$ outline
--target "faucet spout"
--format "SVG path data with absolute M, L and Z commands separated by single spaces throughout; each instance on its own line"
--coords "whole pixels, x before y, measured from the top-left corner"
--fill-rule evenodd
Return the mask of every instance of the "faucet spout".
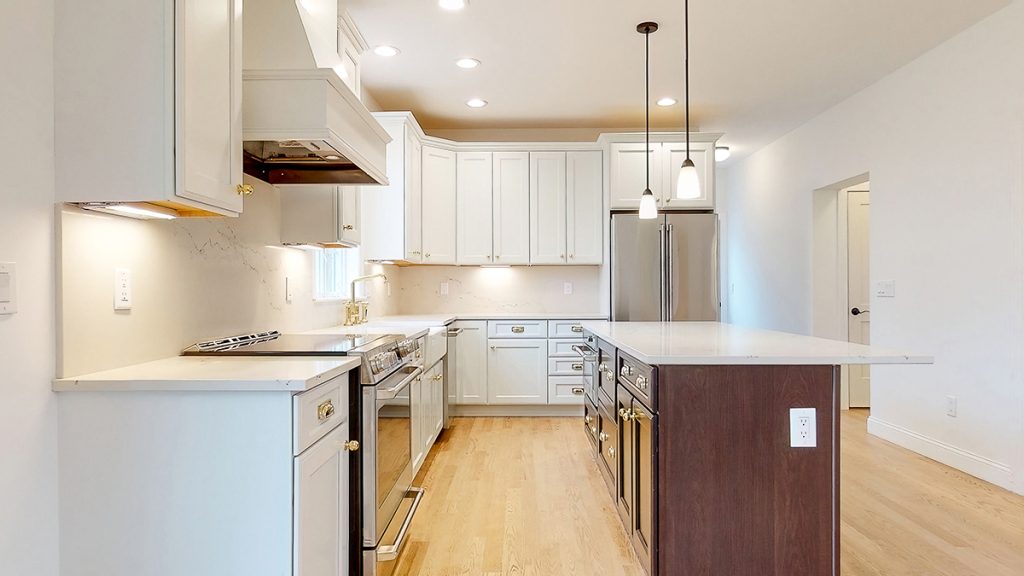
M 351 281 L 350 301 L 354 305 L 356 301 L 356 284 L 359 282 L 367 281 L 378 277 L 383 279 L 386 285 L 389 282 L 386 275 L 382 273 L 368 275 L 355 278 Z

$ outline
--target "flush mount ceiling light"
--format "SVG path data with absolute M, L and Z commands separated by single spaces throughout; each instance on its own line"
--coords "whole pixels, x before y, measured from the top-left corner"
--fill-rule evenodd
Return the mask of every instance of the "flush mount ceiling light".
M 393 57 L 399 54 L 400 50 L 395 47 L 387 45 L 381 45 L 374 48 L 374 53 L 379 56 L 384 57 Z
M 456 61 L 456 65 L 461 68 L 466 69 L 472 69 L 477 67 L 480 65 L 480 61 L 476 59 L 472 58 L 462 58 Z
M 482 99 L 478 98 L 474 98 L 467 101 L 466 105 L 472 108 L 482 108 L 487 106 L 488 102 Z
M 729 147 L 725 146 L 715 146 L 715 162 L 722 162 L 726 160 L 731 156 L 731 152 Z
M 645 36 L 645 138 L 646 146 L 645 150 L 646 160 L 646 185 L 640 199 L 638 218 L 646 220 L 657 218 L 657 209 L 656 200 L 650 188 L 650 165 L 649 161 L 650 151 L 650 109 L 649 70 L 650 66 L 649 49 L 650 34 L 658 30 L 658 24 L 653 22 L 643 22 L 637 26 L 637 31 Z
M 676 197 L 680 199 L 696 199 L 701 197 L 701 187 L 696 168 L 690 157 L 690 129 L 688 64 L 689 48 L 688 26 L 689 22 L 688 11 L 688 0 L 684 0 L 684 43 L 685 47 L 684 60 L 684 75 L 685 89 L 684 93 L 685 111 L 686 146 L 686 157 L 681 167 L 676 184 Z
M 677 104 L 677 100 L 673 98 L 669 97 L 665 97 L 658 100 L 657 103 L 658 106 L 665 107 L 673 106 Z
M 458 11 L 466 8 L 468 4 L 468 0 L 439 0 L 438 4 L 442 9 L 450 11 Z

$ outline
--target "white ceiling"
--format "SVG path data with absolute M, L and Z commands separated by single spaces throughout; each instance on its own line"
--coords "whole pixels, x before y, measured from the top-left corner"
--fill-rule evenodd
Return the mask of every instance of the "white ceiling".
M 635 128 L 643 126 L 643 37 L 634 30 L 637 23 L 652 19 L 662 26 L 651 38 L 652 128 L 678 130 L 682 126 L 683 0 L 471 0 L 466 11 L 445 13 L 434 0 L 348 0 L 348 10 L 371 46 L 387 44 L 400 48 L 401 54 L 388 60 L 370 52 L 363 57 L 362 84 L 385 110 L 412 110 L 426 129 L 564 128 Z M 1009 0 L 690 0 L 692 126 L 704 131 L 725 132 L 725 141 L 742 154 L 766 144 L 1005 5 Z M 482 60 L 482 66 L 468 71 L 455 67 L 455 59 L 468 56 Z M 652 105 L 661 96 L 675 96 L 681 103 L 667 109 Z M 490 101 L 485 109 L 470 109 L 464 102 L 475 96 Z

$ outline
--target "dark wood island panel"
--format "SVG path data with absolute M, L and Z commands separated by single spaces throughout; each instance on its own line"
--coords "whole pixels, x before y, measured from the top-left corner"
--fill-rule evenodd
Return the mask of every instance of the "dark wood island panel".
M 657 413 L 657 532 L 655 573 L 662 575 L 713 576 L 822 576 L 838 574 L 839 471 L 838 366 L 773 366 L 747 365 L 691 366 L 658 366 Z M 817 448 L 790 448 L 790 408 L 816 408 Z

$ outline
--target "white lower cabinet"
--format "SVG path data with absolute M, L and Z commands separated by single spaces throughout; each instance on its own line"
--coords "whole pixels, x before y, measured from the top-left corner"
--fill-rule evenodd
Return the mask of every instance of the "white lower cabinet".
M 439 361 L 431 367 L 424 370 L 421 376 L 414 381 L 411 386 L 412 426 L 412 449 L 414 474 L 418 473 L 438 436 L 443 426 L 443 409 L 444 397 L 443 385 L 444 377 L 443 362 Z
M 350 423 L 346 421 L 295 459 L 294 474 L 295 494 L 294 498 L 295 532 L 294 576 L 336 576 L 349 570 L 349 508 L 348 504 L 349 484 L 349 452 L 345 449 Z
M 488 343 L 489 352 L 487 362 L 487 399 L 489 404 L 501 405 L 516 404 L 546 404 L 548 400 L 547 371 L 547 339 L 490 339 Z
M 455 340 L 456 346 L 456 400 L 456 404 L 486 404 L 488 400 L 488 352 L 487 321 L 459 321 L 454 324 L 455 329 L 464 330 Z

